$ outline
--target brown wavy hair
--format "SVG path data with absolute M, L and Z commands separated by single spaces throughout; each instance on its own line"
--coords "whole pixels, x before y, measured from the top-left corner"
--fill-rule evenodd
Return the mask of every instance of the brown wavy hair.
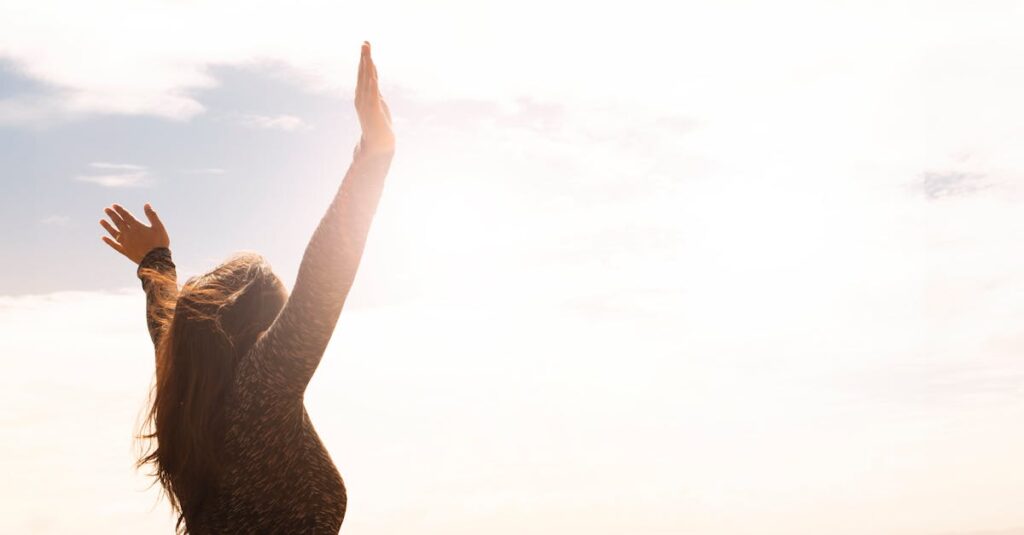
M 156 292 L 158 300 L 164 300 L 149 310 L 158 312 L 159 334 L 156 349 L 156 374 L 145 419 L 136 438 L 144 442 L 136 466 L 153 465 L 154 484 L 159 482 L 177 516 L 175 534 L 184 534 L 203 516 L 216 493 L 222 472 L 226 425 L 224 408 L 228 401 L 238 362 L 262 333 L 272 324 L 288 297 L 285 289 L 262 256 L 252 253 L 238 253 L 206 274 L 189 279 L 175 297 L 174 292 Z M 142 268 L 139 273 L 164 288 L 176 288 L 176 280 L 154 269 Z

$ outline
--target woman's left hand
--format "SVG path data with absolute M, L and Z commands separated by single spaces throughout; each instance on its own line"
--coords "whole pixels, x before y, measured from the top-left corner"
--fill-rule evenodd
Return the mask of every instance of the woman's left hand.
M 144 205 L 144 211 L 150 225 L 146 225 L 139 221 L 128 211 L 117 203 L 104 210 L 113 225 L 105 219 L 100 220 L 100 224 L 106 229 L 110 236 L 103 236 L 102 240 L 115 250 L 131 260 L 138 265 L 148 252 L 155 248 L 162 247 L 169 247 L 169 238 L 166 230 L 159 217 L 149 204 Z

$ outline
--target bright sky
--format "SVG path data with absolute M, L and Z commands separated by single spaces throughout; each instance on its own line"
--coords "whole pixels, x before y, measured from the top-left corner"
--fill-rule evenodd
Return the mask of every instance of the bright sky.
M 371 40 L 400 143 L 358 279 L 331 345 L 307 395 L 307 409 L 350 488 L 346 534 L 765 534 L 1024 535 L 1024 359 L 1024 217 L 1024 106 L 1024 2 L 818 2 L 661 2 L 367 2 L 357 7 L 331 2 L 103 2 L 4 0 L 0 5 L 0 334 L 0 533 L 169 533 L 173 521 L 144 478 L 132 471 L 131 436 L 151 379 L 152 359 L 134 267 L 100 242 L 102 207 L 118 201 L 135 211 L 151 201 L 167 222 L 181 279 L 205 271 L 239 248 L 261 251 L 290 284 L 308 239 L 344 172 L 358 134 L 351 101 L 360 41 Z

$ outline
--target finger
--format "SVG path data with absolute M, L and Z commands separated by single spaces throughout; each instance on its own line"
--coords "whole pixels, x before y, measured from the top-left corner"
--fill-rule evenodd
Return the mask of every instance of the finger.
M 130 227 L 135 225 L 139 225 L 139 221 L 125 208 L 118 204 L 114 204 L 113 207 L 114 209 Z
M 389 107 L 386 102 L 382 97 L 380 101 L 381 106 L 388 120 L 388 123 L 391 123 L 392 121 L 391 115 Z
M 144 212 L 148 220 L 153 228 L 163 230 L 164 226 L 161 220 L 158 215 L 148 202 L 147 204 L 144 205 Z
M 127 229 L 127 225 L 121 216 L 112 208 L 106 208 L 104 211 L 119 231 L 123 231 Z
M 365 104 L 372 96 L 374 91 L 372 77 L 372 66 L 373 66 L 370 43 L 364 41 L 361 51 L 361 60 L 363 65 L 362 76 L 362 100 Z
M 372 84 L 371 93 L 374 97 L 380 98 L 382 96 L 379 87 L 379 80 L 377 71 L 376 66 L 371 57 L 370 62 L 371 86 Z
M 361 51 L 361 52 L 357 77 L 357 82 L 355 94 L 356 105 L 362 102 L 365 88 L 366 56 L 367 58 L 367 47 L 365 41 Z
M 367 76 L 367 96 L 374 97 L 379 94 L 378 85 L 378 76 L 375 64 L 372 57 L 372 52 L 367 44 L 366 50 Z
M 115 239 L 115 240 L 119 238 L 119 232 L 109 223 L 104 219 L 99 221 L 102 227 L 109 233 L 111 237 Z
M 102 236 L 101 239 L 112 248 L 116 251 L 126 256 L 127 255 L 123 247 L 122 248 L 119 244 L 109 237 L 105 236 Z

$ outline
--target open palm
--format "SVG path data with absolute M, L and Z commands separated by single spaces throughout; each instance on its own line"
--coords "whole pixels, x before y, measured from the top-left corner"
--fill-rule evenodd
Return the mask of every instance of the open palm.
M 371 51 L 369 42 L 364 42 L 361 51 L 355 98 L 355 105 L 362 132 L 360 142 L 356 150 L 356 155 L 362 154 L 367 155 L 372 154 L 393 153 L 395 146 L 395 137 L 391 125 L 391 117 L 389 109 L 379 90 L 377 71 L 371 55 Z
M 166 230 L 158 215 L 148 203 L 144 207 L 144 212 L 150 224 L 148 226 L 138 220 L 127 210 L 118 204 L 114 204 L 105 210 L 106 215 L 110 218 L 110 222 L 103 218 L 100 223 L 111 236 L 103 236 L 102 240 L 115 250 L 127 257 L 138 265 L 148 252 L 157 247 L 169 247 L 169 238 Z

